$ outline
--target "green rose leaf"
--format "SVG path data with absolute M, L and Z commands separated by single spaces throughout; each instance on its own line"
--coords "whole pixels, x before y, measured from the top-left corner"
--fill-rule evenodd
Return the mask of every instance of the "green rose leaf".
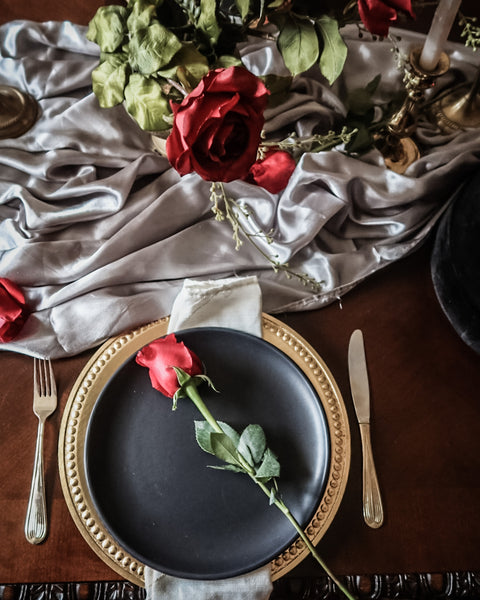
M 238 58 L 232 55 L 222 55 L 218 57 L 215 63 L 215 67 L 220 68 L 227 68 L 233 66 L 243 66 L 242 61 Z
M 372 97 L 376 90 L 381 80 L 381 75 L 379 74 L 373 79 L 363 88 L 357 88 L 348 94 L 347 103 L 349 110 L 356 115 L 363 115 L 365 114 L 374 108 L 374 103 Z
M 105 108 L 112 107 L 124 101 L 124 90 L 127 82 L 128 64 L 126 57 L 120 54 L 108 56 L 92 73 L 92 87 L 101 107 Z
M 270 506 L 274 504 L 276 499 L 277 493 L 276 495 L 276 490 L 272 487 L 270 491 L 269 502 L 269 504 Z
M 237 473 L 244 473 L 244 469 L 235 465 L 231 464 L 227 464 L 223 465 L 209 465 L 209 468 L 220 470 L 229 471 Z
M 156 15 L 156 6 L 149 0 L 138 0 L 135 2 L 130 1 L 129 6 L 133 4 L 132 10 L 127 20 L 127 24 L 128 30 L 132 33 L 136 32 L 149 26 Z
M 152 79 L 148 79 L 137 73 L 133 73 L 130 78 L 124 92 L 127 112 L 128 111 L 138 123 L 142 129 L 149 131 L 161 131 L 171 128 L 171 110 L 168 102 L 163 93 L 160 85 Z
M 238 450 L 247 460 L 247 456 L 251 456 L 254 465 L 261 461 L 266 449 L 266 437 L 261 425 L 248 425 L 241 434 L 238 445 Z
M 201 449 L 206 452 L 211 454 L 215 454 L 212 445 L 211 436 L 214 432 L 214 430 L 210 424 L 206 421 L 195 421 L 195 432 L 196 440 Z M 236 430 L 228 424 L 219 420 L 218 424 L 224 432 L 232 441 L 235 447 L 237 447 L 240 437 Z
M 355 122 L 353 119 L 351 122 L 352 125 L 356 125 L 356 133 L 346 145 L 345 148 L 347 152 L 352 153 L 362 153 L 368 150 L 372 147 L 374 141 L 371 133 L 367 125 L 360 121 Z
M 314 26 L 309 20 L 297 18 L 293 16 L 289 15 L 284 17 L 279 23 L 279 27 L 280 31 L 278 39 L 278 46 L 287 67 L 294 76 L 299 74 L 310 68 L 317 61 L 319 54 L 318 38 Z
M 323 49 L 321 53 L 319 64 L 322 73 L 331 85 L 335 81 L 342 71 L 344 66 L 348 51 L 347 47 L 340 34 L 337 20 L 326 15 L 316 19 L 316 24 L 321 37 L 323 41 Z
M 235 3 L 242 19 L 243 20 L 244 20 L 248 13 L 249 9 L 249 4 L 250 4 L 249 0 L 235 0 Z
M 198 51 L 192 44 L 185 44 L 175 55 L 172 61 L 167 65 L 157 71 L 157 75 L 166 78 L 173 78 L 177 76 L 177 69 L 181 67 L 185 68 L 188 79 L 195 87 L 198 83 L 207 73 L 209 69 L 208 62 L 205 56 Z
M 274 453 L 268 448 L 267 448 L 265 452 L 260 466 L 256 472 L 255 477 L 265 482 L 272 478 L 279 477 L 280 473 L 280 465 Z
M 196 440 L 201 449 L 209 454 L 213 454 L 213 450 L 211 442 L 211 435 L 213 431 L 212 427 L 205 421 L 194 421 L 195 429 L 195 434 Z
M 90 21 L 86 36 L 89 40 L 98 44 L 102 52 L 112 53 L 122 44 L 126 31 L 127 8 L 120 6 L 112 5 L 110 6 L 103 6 L 99 8 L 91 21 Z
M 213 432 L 210 437 L 214 456 L 227 463 L 235 465 L 239 465 L 239 461 L 236 447 L 234 443 L 227 434 L 221 433 Z
M 216 44 L 221 33 L 221 29 L 218 24 L 216 16 L 216 0 L 201 0 L 200 5 L 201 11 L 197 23 L 197 27 L 204 32 L 212 47 Z
M 132 63 L 132 68 L 144 75 L 150 75 L 154 73 L 162 67 L 168 64 L 182 47 L 180 40 L 169 30 L 155 20 L 152 24 L 145 29 L 138 30 L 133 34 L 129 43 L 129 52 Z

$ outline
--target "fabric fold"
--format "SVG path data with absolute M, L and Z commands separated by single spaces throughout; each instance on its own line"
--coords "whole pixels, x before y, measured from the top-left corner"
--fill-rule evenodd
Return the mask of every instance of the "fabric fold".
M 86 28 L 71 23 L 16 21 L 0 26 L 0 84 L 14 85 L 31 93 L 39 102 L 40 116 L 32 129 L 19 138 L 0 140 L 0 276 L 10 278 L 23 289 L 31 315 L 19 337 L 0 348 L 55 358 L 86 350 L 146 319 L 164 317 L 185 279 L 221 279 L 232 276 L 257 276 L 262 291 L 264 311 L 272 313 L 317 308 L 334 301 L 371 274 L 412 252 L 425 240 L 461 185 L 479 169 L 480 139 L 476 130 L 443 136 L 425 119 L 420 120 L 416 135 L 423 154 L 402 176 L 387 170 L 378 149 L 356 157 L 346 155 L 341 149 L 303 154 L 285 190 L 276 195 L 250 183 L 235 181 L 225 185 L 226 191 L 246 211 L 239 219 L 264 254 L 323 284 L 319 290 L 305 285 L 301 278 L 273 270 L 270 261 L 245 240 L 237 251 L 229 222 L 216 220 L 211 210 L 210 184 L 194 174 L 181 177 L 153 149 L 151 135 L 141 130 L 121 106 L 101 110 L 91 88 L 91 73 L 98 63 L 99 48 L 85 39 Z M 342 31 L 349 50 L 346 65 L 337 82 L 330 87 L 315 69 L 293 80 L 292 93 L 274 108 L 267 109 L 265 129 L 272 140 L 294 132 L 302 137 L 338 126 L 348 111 L 348 94 L 381 74 L 374 101 L 385 102 L 402 89 L 402 71 L 397 68 L 389 39 L 359 38 L 355 25 Z M 253 43 L 240 48 L 243 61 L 257 74 L 286 74 L 274 45 Z M 453 83 L 455 74 L 472 81 L 478 66 L 471 50 L 458 44 L 448 44 L 452 70 L 437 82 L 438 92 Z M 392 28 L 400 55 L 421 44 L 424 36 Z

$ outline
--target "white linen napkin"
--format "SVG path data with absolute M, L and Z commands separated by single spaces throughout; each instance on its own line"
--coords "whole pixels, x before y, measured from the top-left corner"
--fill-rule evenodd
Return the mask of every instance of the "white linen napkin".
M 209 326 L 225 327 L 240 330 L 261 337 L 261 324 L 262 300 L 260 287 L 256 276 L 200 281 L 186 279 L 183 286 L 172 307 L 168 330 L 172 332 L 194 327 Z M 267 600 L 272 592 L 271 570 L 270 563 L 261 568 L 241 576 L 219 580 L 190 580 L 172 577 L 145 566 L 145 584 L 148 600 L 235 600 Z

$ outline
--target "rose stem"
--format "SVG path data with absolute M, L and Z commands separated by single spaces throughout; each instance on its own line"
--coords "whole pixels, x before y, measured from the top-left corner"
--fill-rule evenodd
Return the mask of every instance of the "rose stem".
M 284 502 L 275 497 L 274 505 L 284 514 L 294 527 L 312 555 L 322 568 L 349 600 L 356 600 L 331 571 L 324 562 L 301 527 Z M 192 401 L 205 419 L 216 432 L 220 433 L 224 433 L 220 426 L 207 407 L 199 394 L 195 382 L 190 381 L 184 385 L 184 391 Z M 271 495 L 270 489 L 262 482 L 255 478 L 249 465 L 242 465 L 246 472 L 269 498 Z

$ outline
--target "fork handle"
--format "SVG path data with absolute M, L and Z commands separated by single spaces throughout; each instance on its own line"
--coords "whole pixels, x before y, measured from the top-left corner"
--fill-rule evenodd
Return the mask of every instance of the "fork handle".
M 33 544 L 39 544 L 45 539 L 47 532 L 47 524 L 46 505 L 44 481 L 43 448 L 44 420 L 39 419 L 33 473 L 24 529 L 27 541 Z
M 373 457 L 370 433 L 370 423 L 361 423 L 360 428 L 363 456 L 363 511 L 364 519 L 367 525 L 373 528 L 378 528 L 383 524 L 384 516 L 382 501 L 375 467 Z

